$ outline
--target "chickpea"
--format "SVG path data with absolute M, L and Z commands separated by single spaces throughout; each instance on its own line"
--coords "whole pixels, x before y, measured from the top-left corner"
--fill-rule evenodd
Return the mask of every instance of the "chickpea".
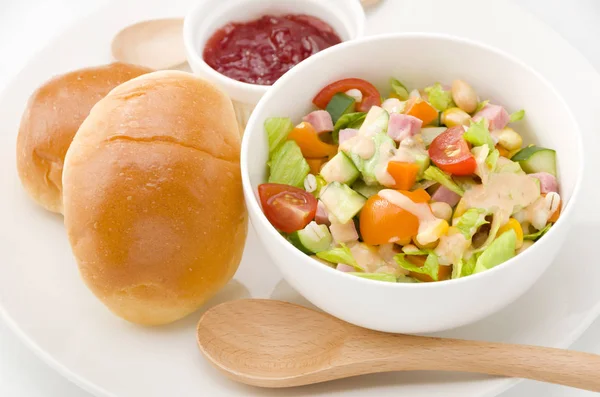
M 470 119 L 471 121 L 471 116 L 463 110 L 457 107 L 449 108 L 442 112 L 441 118 L 441 122 L 448 127 L 453 127 L 459 125 L 468 125 Z
M 473 113 L 476 109 L 478 104 L 478 100 L 477 95 L 473 88 L 469 84 L 462 80 L 454 80 L 452 84 L 452 97 L 457 106 L 464 111 L 468 113 Z
M 430 206 L 433 214 L 438 218 L 448 221 L 452 218 L 452 213 L 453 211 L 451 206 L 445 202 L 434 202 L 430 204 Z
M 498 139 L 498 144 L 504 148 L 509 151 L 517 150 L 521 148 L 523 142 L 522 138 L 516 131 L 509 127 L 506 127 L 499 131 L 495 134 Z

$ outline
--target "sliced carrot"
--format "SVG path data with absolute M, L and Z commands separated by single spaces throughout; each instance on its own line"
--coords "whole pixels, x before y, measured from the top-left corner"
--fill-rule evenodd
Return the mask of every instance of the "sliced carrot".
M 552 214 L 548 220 L 548 222 L 550 222 L 555 223 L 559 218 L 561 214 L 562 204 L 562 202 L 560 202 L 558 207 L 556 211 Z M 547 195 L 544 193 L 541 195 L 544 197 Z
M 431 106 L 428 102 L 421 100 L 416 100 L 411 106 L 407 108 L 406 114 L 413 116 L 422 120 L 424 126 L 428 125 L 438 118 L 438 113 L 436 109 Z
M 288 136 L 288 140 L 294 140 L 300 148 L 304 157 L 309 158 L 318 158 L 334 156 L 337 152 L 337 146 L 328 144 L 320 140 L 313 126 L 307 122 L 302 122 L 291 131 Z
M 396 183 L 392 188 L 404 190 L 408 190 L 412 188 L 416 181 L 416 179 L 420 169 L 419 165 L 413 163 L 403 162 L 389 161 L 387 168 L 388 173 L 393 177 Z
M 306 160 L 310 168 L 312 174 L 316 175 L 320 173 L 321 168 L 323 165 L 327 160 L 327 158 L 315 158 L 317 159 L 311 158 L 307 158 L 304 160 Z
M 448 266 L 440 265 L 438 272 L 438 281 L 445 280 L 449 279 L 452 272 L 452 267 Z M 419 267 L 423 267 L 428 256 L 423 256 L 407 255 L 406 258 L 408 261 Z M 433 282 L 434 280 L 428 275 L 415 272 L 409 272 L 409 276 L 423 282 Z

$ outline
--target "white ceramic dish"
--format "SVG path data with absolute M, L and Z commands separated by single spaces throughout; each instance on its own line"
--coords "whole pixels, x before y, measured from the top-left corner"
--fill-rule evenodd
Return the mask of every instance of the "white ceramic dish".
M 364 32 L 365 17 L 364 12 L 359 0 L 330 0 L 326 1 L 310 0 L 222 0 L 218 2 L 199 1 L 186 16 L 184 22 L 184 43 L 188 61 L 193 72 L 217 84 L 233 99 L 239 122 L 243 126 L 254 106 L 267 91 L 270 86 L 251 84 L 237 81 L 221 74 L 210 67 L 203 59 L 202 52 L 206 42 L 216 30 L 229 23 L 255 19 L 266 14 L 303 13 L 317 17 L 323 20 L 333 27 L 343 41 L 355 39 L 362 36 Z
M 247 124 L 242 144 L 241 165 L 245 196 L 251 221 L 265 248 L 279 268 L 287 282 L 311 302 L 326 312 L 353 324 L 385 332 L 413 333 L 436 332 L 472 323 L 500 310 L 528 290 L 552 262 L 565 239 L 577 201 L 583 167 L 583 151 L 579 129 L 572 113 L 557 92 L 536 72 L 511 56 L 488 46 L 446 35 L 402 33 L 368 38 L 335 46 L 309 58 L 283 76 L 258 103 Z M 269 151 L 264 122 L 268 117 L 289 117 L 298 124 L 313 108 L 312 99 L 325 85 L 343 78 L 358 77 L 373 83 L 384 96 L 389 92 L 389 76 L 399 77 L 409 89 L 430 85 L 437 81 L 448 83 L 457 78 L 464 78 L 474 87 L 480 97 L 505 106 L 511 111 L 527 109 L 527 120 L 517 125 L 526 142 L 536 143 L 543 147 L 556 148 L 562 199 L 564 205 L 561 217 L 554 227 L 527 251 L 492 269 L 466 278 L 435 283 L 382 283 L 349 275 L 324 265 L 302 253 L 278 233 L 263 214 L 257 194 L 258 186 L 268 180 L 266 167 Z M 465 297 L 475 297 L 465 306 Z M 401 314 L 394 314 L 401 307 Z
M 110 38 L 124 26 L 144 19 L 183 16 L 198 0 L 130 0 L 110 2 L 65 31 L 43 48 L 7 86 L 0 96 L 0 147 L 3 171 L 0 175 L 0 212 L 3 222 L 0 228 L 0 245 L 3 254 L 0 269 L 0 313 L 17 335 L 50 366 L 94 395 L 103 397 L 228 396 L 292 397 L 338 395 L 353 397 L 379 396 L 384 397 L 491 397 L 515 384 L 519 380 L 450 373 L 396 373 L 368 376 L 292 390 L 263 390 L 236 384 L 225 378 L 198 354 L 192 334 L 199 314 L 166 328 L 146 329 L 132 326 L 112 316 L 81 283 L 60 219 L 34 206 L 24 193 L 16 176 L 14 144 L 20 116 L 30 92 L 50 76 L 71 69 L 110 61 Z M 442 2 L 435 0 L 385 0 L 367 16 L 367 33 L 381 33 L 401 29 L 405 31 L 433 30 L 469 37 L 489 43 L 517 55 L 545 75 L 559 90 L 573 109 L 584 133 L 587 164 L 583 195 L 576 215 L 579 222 L 565 244 L 568 249 L 560 253 L 554 264 L 531 290 L 509 307 L 475 324 L 440 334 L 445 336 L 561 347 L 570 345 L 600 313 L 600 269 L 595 260 L 600 213 L 594 210 L 594 199 L 600 192 L 590 171 L 600 169 L 600 160 L 592 154 L 597 146 L 599 103 L 592 94 L 600 91 L 600 77 L 584 58 L 553 31 L 511 2 L 493 2 L 492 9 L 487 9 L 488 2 L 465 0 Z M 255 234 L 251 230 L 243 262 L 234 280 L 213 302 L 241 297 L 268 297 L 308 304 L 282 280 L 277 268 L 267 258 Z M 573 75 L 586 84 L 573 84 Z M 409 15 L 398 25 L 398 15 Z M 465 18 L 470 24 L 454 23 Z

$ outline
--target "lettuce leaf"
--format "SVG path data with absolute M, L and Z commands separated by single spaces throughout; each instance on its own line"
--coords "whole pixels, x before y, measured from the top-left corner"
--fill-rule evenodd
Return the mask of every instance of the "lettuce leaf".
M 435 166 L 431 165 L 425 171 L 423 177 L 427 180 L 434 181 L 439 183 L 460 196 L 464 196 L 464 190 L 459 187 L 452 179 L 451 176 L 445 173 Z
M 465 237 L 467 240 L 471 240 L 473 236 L 482 225 L 489 223 L 489 222 L 485 220 L 486 210 L 478 208 L 471 208 L 462 215 L 457 219 L 454 225 Z
M 470 126 L 463 136 L 465 140 L 466 140 L 475 146 L 480 146 L 488 144 L 490 151 L 495 149 L 495 145 L 487 126 L 487 120 L 482 118 L 479 122 L 472 122 Z
M 511 229 L 503 233 L 497 238 L 481 253 L 477 259 L 474 271 L 475 274 L 492 268 L 510 259 L 515 256 L 517 236 L 514 230 Z
M 412 263 L 405 259 L 406 254 L 398 254 L 394 256 L 394 260 L 398 263 L 398 265 L 404 269 L 415 273 L 424 274 L 430 276 L 433 280 L 438 281 L 439 265 L 437 254 L 431 253 L 427 257 L 427 258 L 422 268 Z
M 523 109 L 520 110 L 515 112 L 510 115 L 509 122 L 514 122 L 519 121 L 523 119 L 525 115 L 525 110 Z
M 499 151 L 495 148 L 487 157 L 485 161 L 486 164 L 492 173 L 496 168 L 497 162 L 500 155 Z
M 468 276 L 473 274 L 476 264 L 477 258 L 478 256 L 474 254 L 467 260 L 462 259 L 458 264 L 453 265 L 453 270 L 451 278 L 454 279 Z
M 335 142 L 338 142 L 339 133 L 340 129 L 351 128 L 359 129 L 366 117 L 366 113 L 362 112 L 355 112 L 353 113 L 347 113 L 341 116 L 337 121 L 334 126 L 334 131 L 332 132 L 332 136 Z
M 398 80 L 394 78 L 391 78 L 390 85 L 391 83 L 392 90 L 398 98 L 399 99 L 404 101 L 408 99 L 409 97 L 409 92 L 407 88 Z
M 386 273 L 368 273 L 354 272 L 350 272 L 346 274 L 348 274 L 367 279 L 386 282 L 393 282 L 393 283 L 397 282 L 397 279 L 395 275 Z
M 357 262 L 353 256 L 349 248 L 345 244 L 341 243 L 340 247 L 334 248 L 330 250 L 317 253 L 316 256 L 321 259 L 334 263 L 340 263 L 348 265 L 353 267 L 358 270 L 365 271 Z
M 303 156 L 301 150 L 295 141 L 288 140 L 275 151 L 269 164 L 270 170 L 269 183 L 276 183 L 285 184 L 301 188 L 304 186 L 304 180 L 310 171 L 310 168 Z
M 525 240 L 529 240 L 536 241 L 546 234 L 552 226 L 552 223 L 549 223 L 542 229 L 534 233 L 528 234 L 523 236 L 524 241 Z
M 443 111 L 451 107 L 454 107 L 455 105 L 452 99 L 452 95 L 450 91 L 445 91 L 440 83 L 436 83 L 432 86 L 427 87 L 423 90 L 427 93 L 429 103 L 435 108 L 439 111 Z
M 287 137 L 294 127 L 290 118 L 284 117 L 273 117 L 265 120 L 264 125 L 267 134 L 269 147 L 269 157 L 271 158 L 274 153 L 283 143 Z
M 490 101 L 489 100 L 485 100 L 483 101 L 478 103 L 477 107 L 474 113 L 476 113 L 483 109 Z

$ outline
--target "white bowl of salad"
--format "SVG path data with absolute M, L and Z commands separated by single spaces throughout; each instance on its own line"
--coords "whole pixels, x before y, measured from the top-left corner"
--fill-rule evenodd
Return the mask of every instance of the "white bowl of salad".
M 279 80 L 259 102 L 247 126 L 243 140 L 241 161 L 244 189 L 252 224 L 286 280 L 301 294 L 324 311 L 353 324 L 387 332 L 419 333 L 439 331 L 471 323 L 500 310 L 527 291 L 550 265 L 564 241 L 581 182 L 583 154 L 579 129 L 567 105 L 550 84 L 531 68 L 503 52 L 475 42 L 439 34 L 393 34 L 344 43 L 309 58 Z

